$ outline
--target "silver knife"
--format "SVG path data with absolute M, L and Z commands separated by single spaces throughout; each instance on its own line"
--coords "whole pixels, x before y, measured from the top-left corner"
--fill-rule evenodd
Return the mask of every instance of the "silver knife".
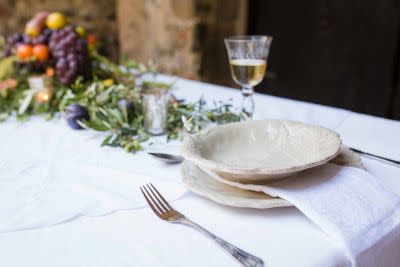
M 351 150 L 368 158 L 369 158 L 380 161 L 381 162 L 385 163 L 398 167 L 400 166 L 400 161 L 398 161 L 391 159 L 380 156 L 366 152 L 362 151 L 358 149 L 352 148 L 350 148 Z

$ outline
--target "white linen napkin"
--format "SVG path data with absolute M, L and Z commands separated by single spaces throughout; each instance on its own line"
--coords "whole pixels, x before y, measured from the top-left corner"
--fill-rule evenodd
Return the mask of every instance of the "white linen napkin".
M 121 171 L 100 166 L 70 161 L 47 161 L 39 160 L 35 162 L 4 162 L 0 162 L 0 233 L 4 232 L 36 228 L 56 224 L 83 216 L 95 216 L 104 215 L 117 210 L 141 208 L 147 205 L 138 187 L 151 181 L 155 186 L 161 188 L 163 193 L 170 200 L 178 199 L 186 190 L 183 186 L 178 183 L 170 181 L 164 181 L 150 177 L 141 177 L 126 171 Z
M 356 168 L 336 165 L 327 163 L 320 167 L 311 169 L 293 177 L 267 185 L 245 185 L 225 180 L 215 172 L 202 168 L 208 174 L 222 182 L 245 189 L 249 189 L 259 191 L 288 200 L 300 210 L 329 236 L 335 242 L 346 250 L 354 265 L 367 266 L 379 266 L 379 255 L 368 257 L 376 251 L 381 251 L 383 247 L 388 245 L 383 240 L 390 240 L 390 233 L 400 231 L 400 197 L 389 189 L 373 176 L 366 171 Z M 371 258 L 378 262 L 370 262 Z

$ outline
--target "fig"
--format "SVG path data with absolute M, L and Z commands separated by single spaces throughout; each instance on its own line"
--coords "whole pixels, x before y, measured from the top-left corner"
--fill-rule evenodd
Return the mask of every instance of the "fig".
M 74 103 L 70 105 L 65 109 L 64 114 L 66 120 L 69 126 L 73 129 L 83 129 L 81 125 L 77 122 L 80 121 L 89 119 L 89 114 L 86 108 L 80 104 Z

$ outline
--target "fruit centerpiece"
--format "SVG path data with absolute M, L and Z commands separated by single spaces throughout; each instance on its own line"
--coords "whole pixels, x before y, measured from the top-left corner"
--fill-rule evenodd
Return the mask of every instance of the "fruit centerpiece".
M 72 129 L 89 129 L 106 132 L 102 145 L 122 147 L 127 151 L 135 151 L 141 149 L 141 143 L 150 137 L 143 128 L 143 110 L 141 104 L 141 88 L 155 88 L 168 91 L 173 86 L 143 79 L 144 74 L 157 72 L 154 64 L 145 65 L 131 60 L 115 63 L 98 53 L 96 49 L 96 38 L 82 27 L 71 24 L 62 13 L 41 11 L 25 24 L 25 34 L 15 33 L 10 35 L 0 48 L 5 52 L 0 61 L 0 121 L 4 121 L 14 114 L 18 120 L 25 121 L 32 115 L 45 115 L 47 120 L 61 113 Z M 205 109 L 205 102 L 201 99 L 195 103 L 188 103 L 171 95 L 168 107 L 167 132 L 168 139 L 180 138 L 182 131 L 197 131 L 206 123 L 223 123 L 241 120 L 243 115 L 231 112 L 229 104 L 221 104 L 211 109 Z
M 7 38 L 7 47 L 5 53 L 6 56 L 16 55 L 20 66 L 31 72 L 43 72 L 47 69 L 55 68 L 57 77 L 62 84 L 66 85 L 70 85 L 80 76 L 87 78 L 89 77 L 89 70 L 88 61 L 89 57 L 88 50 L 88 40 L 93 40 L 90 35 L 86 36 L 85 30 L 81 27 L 77 27 L 67 24 L 67 20 L 63 14 L 56 12 L 49 14 L 46 10 L 35 15 L 26 25 L 25 30 L 25 34 L 15 33 Z

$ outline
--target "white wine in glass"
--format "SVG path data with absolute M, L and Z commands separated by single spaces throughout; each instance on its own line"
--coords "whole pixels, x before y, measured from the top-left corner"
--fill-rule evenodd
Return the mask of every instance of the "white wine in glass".
M 250 117 L 252 117 L 254 110 L 254 102 L 252 96 L 254 93 L 253 87 L 261 82 L 265 75 L 267 67 L 267 60 L 270 46 L 272 41 L 272 37 L 264 36 L 239 36 L 235 37 L 224 38 L 229 58 L 231 73 L 235 82 L 242 86 L 242 93 L 243 97 L 242 104 L 242 111 Z
M 230 65 L 233 78 L 235 82 L 243 86 L 248 86 L 252 87 L 258 84 L 263 80 L 266 70 L 267 65 L 266 60 L 258 59 L 235 59 L 230 61 Z

